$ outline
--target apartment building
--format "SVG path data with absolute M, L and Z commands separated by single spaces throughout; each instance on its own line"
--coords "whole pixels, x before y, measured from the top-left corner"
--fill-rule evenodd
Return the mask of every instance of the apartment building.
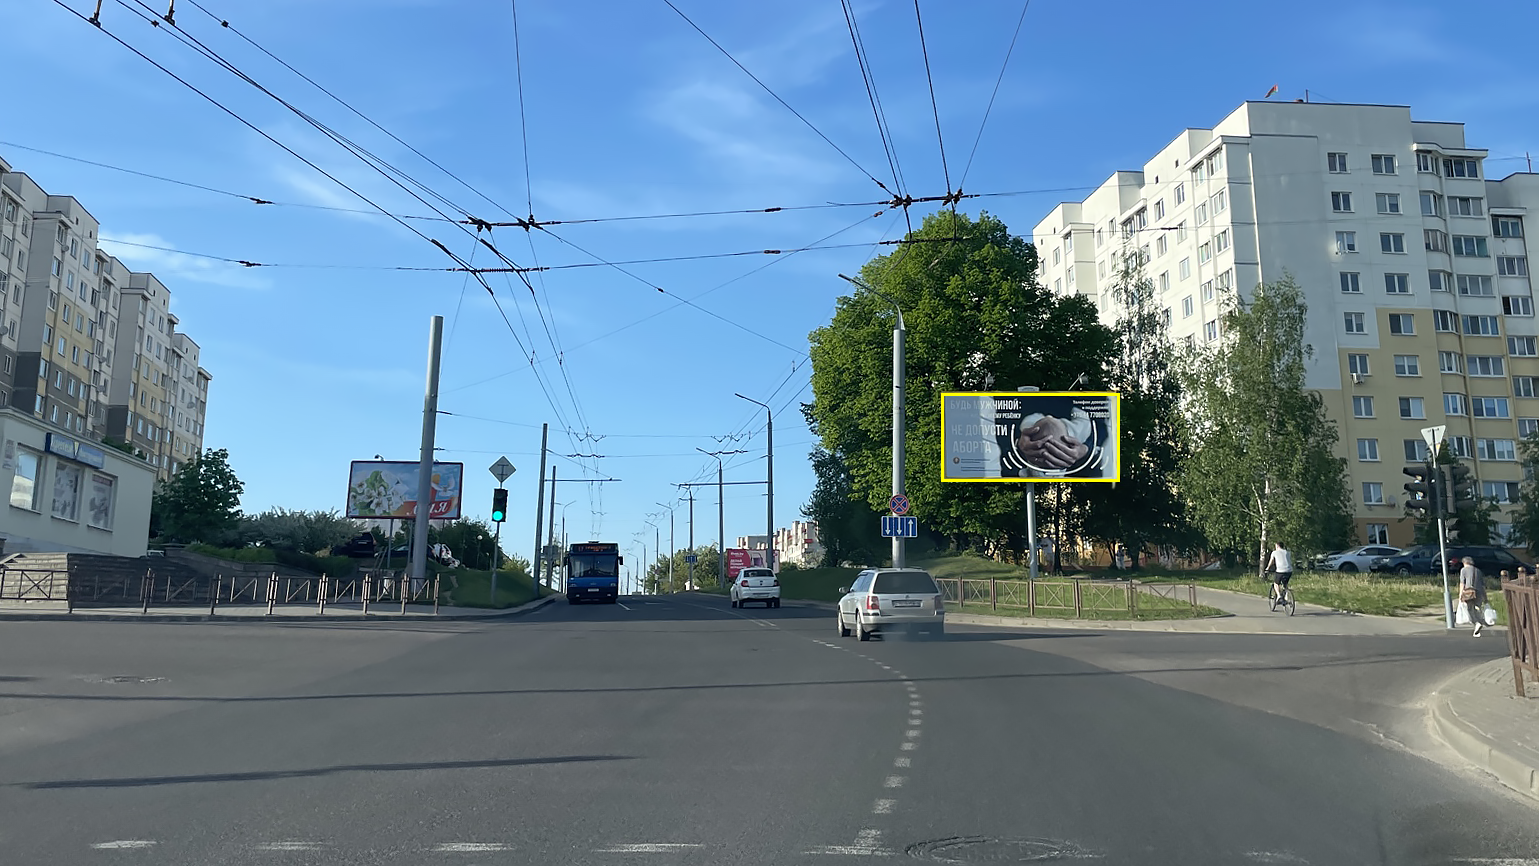
M 1539 428 L 1539 346 L 1526 248 L 1527 209 L 1539 207 L 1539 175 L 1518 172 L 1495 181 L 1487 150 L 1468 146 L 1461 123 L 1416 121 L 1406 106 L 1247 102 L 1210 129 L 1186 129 L 1139 170 L 1118 171 L 1082 201 L 1058 204 L 1033 230 L 1044 282 L 1054 291 L 1090 296 L 1108 323 L 1120 312 L 1109 290 L 1120 255 L 1136 255 L 1155 285 L 1172 337 L 1194 345 L 1219 340 L 1224 297 L 1292 274 L 1310 305 L 1304 338 L 1314 348 L 1305 383 L 1320 392 L 1340 431 L 1339 454 L 1349 462 L 1359 538 L 1364 542 L 1408 544 L 1415 528 L 1402 507 L 1403 466 L 1426 457 L 1420 428 L 1444 423 L 1453 453 L 1468 459 L 1482 493 L 1500 504 L 1499 530 L 1508 532 L 1522 474 L 1517 462 L 1516 441 Z
M 824 550 L 818 539 L 818 527 L 814 521 L 793 521 L 792 526 L 776 529 L 774 547 L 779 562 L 794 564 L 803 567 L 816 567 L 821 565 Z

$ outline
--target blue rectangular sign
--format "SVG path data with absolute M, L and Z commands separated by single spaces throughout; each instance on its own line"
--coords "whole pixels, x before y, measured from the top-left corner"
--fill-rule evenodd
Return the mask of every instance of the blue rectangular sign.
M 917 517 L 911 516 L 881 516 L 881 533 L 883 537 L 895 537 L 914 538 L 918 536 L 918 526 Z

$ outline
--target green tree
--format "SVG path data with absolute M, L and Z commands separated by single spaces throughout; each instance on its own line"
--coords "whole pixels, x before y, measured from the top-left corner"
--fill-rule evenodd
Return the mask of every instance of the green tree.
M 1083 375 L 1092 386 L 1103 383 L 1116 336 L 1098 321 L 1094 303 L 1081 296 L 1054 296 L 1038 283 L 1036 249 L 986 212 L 974 220 L 947 212 L 929 216 L 898 252 L 871 260 L 861 271 L 866 282 L 901 305 L 907 329 L 905 382 L 907 445 L 905 489 L 921 521 L 959 546 L 974 542 L 1020 549 L 1024 540 L 1024 489 L 1013 484 L 943 484 L 940 480 L 940 394 L 946 391 L 1008 390 L 1027 384 L 1049 389 L 1066 387 Z M 822 447 L 842 462 L 855 497 L 871 509 L 884 511 L 891 487 L 891 306 L 867 291 L 838 299 L 832 322 L 810 334 L 813 400 L 806 411 Z
M 1539 485 L 1535 479 L 1539 477 L 1539 433 L 1531 433 L 1519 442 L 1519 454 L 1524 480 L 1521 484 L 1518 506 L 1512 517 L 1512 532 L 1508 544 L 1525 547 L 1531 554 L 1539 552 Z
M 469 569 L 492 569 L 496 546 L 492 527 L 483 521 L 467 518 L 456 521 L 434 528 L 430 535 L 430 544 L 440 543 L 447 546 L 455 558 Z
M 802 510 L 802 515 L 817 524 L 819 537 L 824 549 L 823 566 L 836 566 L 844 562 L 867 563 L 879 561 L 880 536 L 878 515 L 855 490 L 848 470 L 839 456 L 819 446 L 810 455 L 816 483 L 809 500 Z M 815 419 L 808 417 L 809 428 L 815 430 Z
M 151 512 L 152 532 L 164 541 L 188 543 L 199 542 L 217 545 L 231 541 L 238 533 L 242 516 L 239 506 L 244 487 L 228 463 L 228 451 L 224 449 L 207 449 L 203 454 L 190 460 L 168 479 L 158 484 L 152 498 Z
M 1179 474 L 1179 488 L 1187 502 L 1194 524 L 1202 531 L 1212 549 L 1234 553 L 1256 552 L 1258 570 L 1264 568 L 1269 542 L 1280 539 L 1300 555 L 1345 546 L 1352 536 L 1351 501 L 1346 479 L 1346 461 L 1333 454 L 1339 434 L 1318 393 L 1305 389 L 1305 367 L 1313 349 L 1302 340 L 1307 307 L 1296 283 L 1287 274 L 1279 282 L 1258 286 L 1249 301 L 1230 296 L 1222 319 L 1222 338 L 1205 348 L 1189 350 L 1180 366 L 1192 449 Z
M 322 511 L 287 510 L 278 506 L 259 514 L 245 517 L 242 521 L 239 536 L 243 543 L 307 553 L 322 553 L 353 538 L 359 531 L 356 525 L 342 517 L 336 510 Z
M 1117 270 L 1109 290 L 1121 314 L 1117 324 L 1117 352 L 1110 369 L 1109 386 L 1121 394 L 1121 480 L 1117 485 L 1083 484 L 1075 492 L 1087 502 L 1082 530 L 1090 538 L 1113 548 L 1120 544 L 1128 553 L 1135 569 L 1145 545 L 1166 546 L 1189 549 L 1198 545 L 1175 487 L 1185 437 L 1180 408 L 1181 391 L 1173 366 L 1174 356 L 1154 282 L 1145 271 L 1144 252 L 1128 248 L 1118 257 Z

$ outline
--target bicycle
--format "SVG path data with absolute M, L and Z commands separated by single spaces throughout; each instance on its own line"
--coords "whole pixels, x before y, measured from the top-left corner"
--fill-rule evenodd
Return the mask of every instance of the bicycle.
M 1280 607 L 1287 607 L 1289 616 L 1296 615 L 1296 602 L 1294 595 L 1288 587 L 1272 581 L 1269 592 L 1269 608 L 1273 613 Z

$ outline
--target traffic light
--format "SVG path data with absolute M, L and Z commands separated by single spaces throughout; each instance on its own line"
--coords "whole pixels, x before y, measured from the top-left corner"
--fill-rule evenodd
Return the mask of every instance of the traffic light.
M 1460 521 L 1456 518 L 1447 518 L 1443 521 L 1445 533 L 1445 539 L 1448 544 L 1456 544 L 1460 542 L 1460 535 L 1458 529 L 1458 525 Z
M 1446 467 L 1446 479 L 1444 485 L 1447 498 L 1447 511 L 1451 514 L 1457 513 L 1462 507 L 1475 501 L 1474 481 L 1470 479 L 1470 469 L 1462 464 L 1455 463 Z
M 499 523 L 505 521 L 508 497 L 508 491 L 504 488 L 499 487 L 494 490 L 491 521 Z
M 1437 481 L 1434 469 L 1425 463 L 1405 467 L 1402 473 L 1414 479 L 1403 486 L 1407 494 L 1405 508 L 1420 517 L 1435 517 L 1437 513 Z

